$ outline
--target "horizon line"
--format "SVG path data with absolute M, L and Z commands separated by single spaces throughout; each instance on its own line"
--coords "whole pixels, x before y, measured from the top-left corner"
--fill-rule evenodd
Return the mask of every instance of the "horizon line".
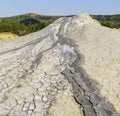
M 104 15 L 102 16 L 111 15 L 109 16 L 116 15 L 120 15 L 120 14 L 117 13 L 113 14 L 93 14 L 95 13 L 91 14 L 93 13 L 82 12 L 73 14 L 71 13 L 72 14 L 60 15 L 54 15 L 48 14 L 36 13 L 32 12 L 34 13 L 30 12 L 25 12 L 27 13 L 22 13 L 16 14 L 5 16 L 0 16 L 0 18 L 5 18 L 9 17 L 7 18 L 17 16 L 30 14 L 34 14 L 44 16 L 67 16 L 78 15 L 84 13 L 86 13 L 90 15 Z

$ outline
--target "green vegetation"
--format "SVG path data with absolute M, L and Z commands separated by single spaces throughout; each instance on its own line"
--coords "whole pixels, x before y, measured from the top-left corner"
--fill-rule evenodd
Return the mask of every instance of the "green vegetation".
M 23 24 L 21 24 L 17 21 L 10 20 L 12 21 L 6 20 L 2 20 L 0 24 L 0 32 L 11 32 L 18 35 L 21 35 L 21 32 L 25 31 L 24 32 L 23 34 L 27 34 L 28 32 L 28 28 Z
M 101 25 L 112 28 L 118 28 L 116 29 L 120 28 L 120 15 L 92 15 L 92 17 L 99 21 L 101 24 Z
M 23 15 L 17 16 L 4 18 L 0 18 L 0 32 L 11 32 L 20 36 L 28 34 L 39 30 L 42 29 L 51 23 L 58 18 L 60 17 L 50 16 L 46 16 L 35 14 L 25 14 Z
M 4 18 L 0 18 L 0 32 L 11 32 L 20 36 L 28 34 L 39 30 L 42 29 L 57 19 L 61 17 L 62 16 L 47 16 L 36 14 L 31 13 L 27 14 L 16 16 Z M 94 19 L 98 20 L 101 24 L 101 25 L 106 26 L 112 28 L 118 28 L 116 29 L 120 28 L 120 15 L 91 15 Z

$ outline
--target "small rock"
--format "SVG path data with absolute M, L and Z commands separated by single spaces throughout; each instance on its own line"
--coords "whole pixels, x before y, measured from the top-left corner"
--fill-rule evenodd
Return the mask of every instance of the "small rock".
M 48 103 L 48 99 L 47 96 L 43 96 L 42 99 L 42 101 L 46 103 L 47 101 Z
M 24 112 L 28 111 L 28 107 L 23 107 L 22 111 Z
M 35 106 L 33 102 L 30 104 L 30 105 L 29 109 L 32 110 L 34 110 Z

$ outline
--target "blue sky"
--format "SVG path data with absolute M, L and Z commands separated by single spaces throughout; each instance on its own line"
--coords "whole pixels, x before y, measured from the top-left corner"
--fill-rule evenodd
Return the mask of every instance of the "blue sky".
M 0 0 L 0 17 L 7 16 L 17 15 L 27 13 L 36 13 L 48 15 L 65 15 L 78 14 L 82 12 L 86 12 L 92 14 L 120 14 L 120 0 Z

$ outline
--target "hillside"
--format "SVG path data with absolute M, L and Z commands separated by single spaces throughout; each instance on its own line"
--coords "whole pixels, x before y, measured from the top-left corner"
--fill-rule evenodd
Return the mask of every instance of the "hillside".
M 18 16 L 4 17 L 0 18 L 1 19 L 14 20 L 19 20 L 20 21 L 31 18 L 33 19 L 40 20 L 52 20 L 52 21 L 57 19 L 61 17 L 62 16 L 51 16 L 43 15 L 32 13 L 27 13 L 29 14 L 16 15 Z
M 120 15 L 92 15 L 93 18 L 97 20 L 101 23 L 101 25 L 112 28 L 120 28 Z
M 57 19 L 61 17 L 64 17 L 62 16 L 47 16 L 38 14 L 30 13 L 29 14 L 25 14 L 16 16 L 0 18 L 0 32 L 11 32 L 20 36 L 32 33 L 33 32 L 35 32 L 42 29 L 52 23 Z M 98 20 L 101 24 L 101 25 L 106 26 L 112 28 L 120 28 L 120 15 L 110 15 L 112 16 L 108 15 L 91 15 L 94 19 Z M 63 16 L 66 17 L 71 17 L 69 16 Z
M 42 29 L 47 26 L 51 23 L 55 21 L 55 20 L 59 18 L 59 16 L 47 16 L 41 15 L 30 13 L 29 14 L 25 14 L 16 16 L 8 17 L 0 18 L 0 32 L 11 32 L 20 36 L 23 35 L 25 35 L 39 30 Z
M 81 14 L 76 16 L 64 17 L 58 19 L 53 23 L 41 30 L 13 40 L 9 41 L 0 41 L 0 106 L 0 116 L 120 116 L 120 50 L 120 30 L 108 28 L 101 26 L 99 22 L 93 19 L 87 14 Z

